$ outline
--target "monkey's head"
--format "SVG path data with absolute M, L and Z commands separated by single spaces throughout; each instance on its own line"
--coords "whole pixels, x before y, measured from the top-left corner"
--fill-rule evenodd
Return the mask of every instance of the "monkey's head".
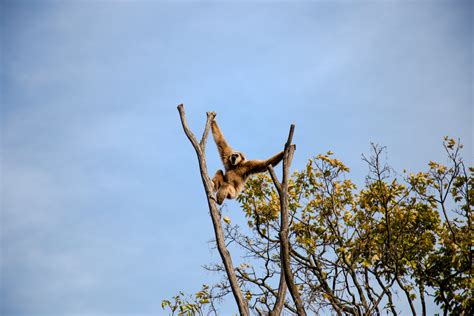
M 242 162 L 245 161 L 245 157 L 242 153 L 238 152 L 233 152 L 229 157 L 229 158 L 231 165 L 236 166 Z

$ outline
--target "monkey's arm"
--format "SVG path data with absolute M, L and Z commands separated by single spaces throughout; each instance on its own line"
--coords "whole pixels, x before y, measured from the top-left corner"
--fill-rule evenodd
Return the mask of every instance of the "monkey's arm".
M 228 158 L 232 153 L 233 151 L 229 144 L 226 141 L 215 120 L 213 120 L 211 124 L 212 132 L 214 140 L 216 144 L 222 161 L 226 170 L 230 169 L 230 164 Z
M 253 160 L 246 162 L 246 167 L 248 168 L 247 172 L 248 174 L 252 174 L 264 172 L 266 171 L 269 165 L 272 165 L 272 167 L 276 166 L 283 158 L 284 153 L 282 150 L 281 152 L 266 160 Z

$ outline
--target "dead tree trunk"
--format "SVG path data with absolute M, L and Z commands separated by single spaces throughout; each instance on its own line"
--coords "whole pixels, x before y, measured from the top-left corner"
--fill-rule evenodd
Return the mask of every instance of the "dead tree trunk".
M 225 245 L 224 236 L 221 224 L 221 216 L 213 198 L 212 186 L 211 181 L 208 175 L 205 157 L 205 147 L 210 125 L 216 114 L 213 112 L 207 112 L 207 119 L 204 132 L 201 140 L 199 144 L 196 138 L 187 125 L 184 109 L 184 104 L 178 105 L 178 109 L 184 131 L 186 135 L 192 144 L 196 152 L 199 164 L 202 179 L 207 198 L 209 208 L 214 230 L 218 250 L 224 265 L 226 273 L 230 283 L 231 289 L 238 307 L 240 315 L 245 316 L 249 316 L 249 311 L 247 302 L 244 298 L 240 289 L 230 254 Z
M 290 128 L 289 136 L 284 148 L 283 167 L 283 176 L 282 183 L 279 182 L 275 173 L 271 166 L 268 168 L 276 188 L 280 197 L 280 230 L 279 234 L 280 244 L 280 260 L 284 276 L 289 290 L 297 309 L 298 315 L 305 316 L 306 314 L 302 301 L 291 270 L 290 259 L 290 248 L 288 236 L 289 234 L 288 211 L 288 175 L 295 148 L 296 147 L 291 145 L 294 131 L 294 125 L 292 124 Z M 283 291 L 286 291 L 286 286 L 280 286 L 277 298 L 277 303 L 284 301 L 284 295 Z M 274 310 L 278 308 L 278 304 L 275 304 Z

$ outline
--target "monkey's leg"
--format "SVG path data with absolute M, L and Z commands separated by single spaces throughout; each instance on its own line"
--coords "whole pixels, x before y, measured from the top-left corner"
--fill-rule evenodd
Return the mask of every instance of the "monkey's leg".
M 223 171 L 219 169 L 214 176 L 212 180 L 213 186 L 213 192 L 217 192 L 220 188 L 222 185 L 224 181 L 224 175 Z
M 227 183 L 223 183 L 223 184 L 220 188 L 217 194 L 217 202 L 220 206 L 222 204 L 225 198 L 233 199 L 237 196 L 235 188 L 231 185 Z

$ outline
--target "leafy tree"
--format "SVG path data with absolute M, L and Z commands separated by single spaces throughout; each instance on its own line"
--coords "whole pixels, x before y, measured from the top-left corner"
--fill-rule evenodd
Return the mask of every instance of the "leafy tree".
M 371 155 L 363 158 L 369 169 L 364 186 L 360 189 L 348 178 L 349 169 L 329 151 L 309 160 L 305 168 L 278 182 L 271 168 L 270 175 L 260 174 L 250 179 L 238 200 L 248 221 L 248 228 L 242 229 L 225 218 L 222 223 L 226 244 L 233 243 L 247 251 L 248 262 L 233 269 L 249 309 L 258 314 L 302 314 L 306 312 L 362 315 L 399 314 L 401 302 L 393 297 L 400 292 L 413 313 L 426 315 L 426 298 L 431 295 L 445 314 L 473 315 L 472 241 L 474 236 L 471 227 L 474 202 L 474 168 L 467 168 L 460 155 L 462 147 L 459 141 L 446 137 L 442 143 L 447 155 L 447 165 L 430 161 L 426 172 L 398 174 L 382 160 L 383 147 L 372 145 Z M 222 264 L 213 264 L 206 269 L 223 273 L 223 281 L 210 287 L 206 287 L 195 295 L 193 303 L 183 299 L 184 294 L 174 298 L 174 303 L 164 300 L 162 306 L 173 313 L 179 309 L 179 314 L 217 314 L 216 303 L 223 297 L 233 291 L 228 280 L 228 272 Z M 292 278 L 285 277 L 285 259 L 287 259 Z M 284 171 L 291 162 L 291 153 L 284 157 Z M 288 244 L 288 259 L 283 252 L 285 237 Z M 282 224 L 286 215 L 288 222 L 288 231 L 282 234 L 286 227 Z M 286 296 L 287 288 L 298 293 Z M 291 143 L 292 130 L 287 145 Z

